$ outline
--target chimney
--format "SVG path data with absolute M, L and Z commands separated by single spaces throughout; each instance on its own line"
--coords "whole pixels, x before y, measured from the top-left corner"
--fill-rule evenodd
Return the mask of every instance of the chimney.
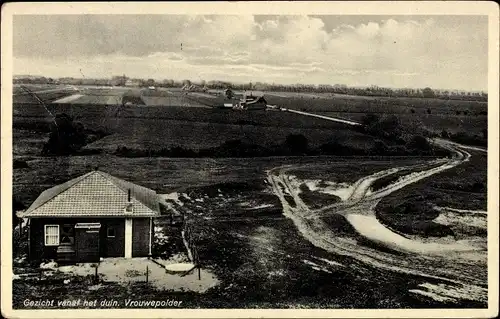
M 132 190 L 128 189 L 128 194 L 127 203 L 125 207 L 125 213 L 130 214 L 132 213 L 133 209 L 133 205 L 131 201 L 131 191 Z

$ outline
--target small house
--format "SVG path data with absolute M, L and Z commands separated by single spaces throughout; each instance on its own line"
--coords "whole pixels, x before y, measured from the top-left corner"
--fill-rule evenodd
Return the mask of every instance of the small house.
M 267 102 L 264 97 L 264 96 L 260 95 L 258 96 L 248 95 L 246 93 L 240 101 L 240 108 L 248 110 L 265 110 L 267 107 Z
M 151 255 L 153 236 L 153 218 L 160 215 L 160 199 L 156 192 L 152 190 L 115 177 L 99 170 L 95 170 L 43 191 L 26 211 L 17 216 L 29 219 L 29 234 L 28 245 L 30 260 L 34 261 L 54 259 L 60 262 L 94 262 L 99 261 L 101 257 L 143 257 Z

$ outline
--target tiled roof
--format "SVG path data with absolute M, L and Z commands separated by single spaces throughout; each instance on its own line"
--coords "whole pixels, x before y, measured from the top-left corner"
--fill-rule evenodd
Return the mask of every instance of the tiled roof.
M 93 171 L 46 190 L 39 196 L 21 217 L 138 217 L 150 217 L 159 215 L 159 198 L 155 191 L 115 177 L 101 171 Z M 125 208 L 128 202 L 128 190 L 130 190 L 132 206 L 132 213 L 126 213 Z

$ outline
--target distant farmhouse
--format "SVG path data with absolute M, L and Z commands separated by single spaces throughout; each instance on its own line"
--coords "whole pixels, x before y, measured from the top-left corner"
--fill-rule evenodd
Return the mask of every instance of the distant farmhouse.
M 155 191 L 112 176 L 99 170 L 95 170 L 44 191 L 39 196 L 25 212 L 18 214 L 18 217 L 29 219 L 29 257 L 31 261 L 53 259 L 59 262 L 97 262 L 102 257 L 142 257 L 151 255 L 153 236 L 153 218 L 160 215 L 160 204 L 159 197 Z
M 253 96 L 251 93 L 250 95 L 244 94 L 241 100 L 240 101 L 239 105 L 241 109 L 250 110 L 265 110 L 267 107 L 267 102 L 263 95 Z
M 236 110 L 267 110 L 267 102 L 263 95 L 256 95 L 245 93 L 242 95 L 238 95 L 242 98 L 238 98 L 236 94 L 233 93 L 231 89 L 227 89 L 223 91 L 223 95 L 225 98 L 224 104 L 219 107 L 228 108 L 232 108 Z M 232 97 L 228 99 L 229 95 Z

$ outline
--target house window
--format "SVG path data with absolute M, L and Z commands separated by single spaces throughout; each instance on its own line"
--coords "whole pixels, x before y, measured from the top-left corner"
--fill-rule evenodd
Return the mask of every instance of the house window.
M 115 236 L 115 228 L 113 227 L 107 227 L 107 237 L 110 238 L 114 238 Z
M 59 245 L 59 225 L 45 225 L 45 245 L 48 246 L 55 246 Z

